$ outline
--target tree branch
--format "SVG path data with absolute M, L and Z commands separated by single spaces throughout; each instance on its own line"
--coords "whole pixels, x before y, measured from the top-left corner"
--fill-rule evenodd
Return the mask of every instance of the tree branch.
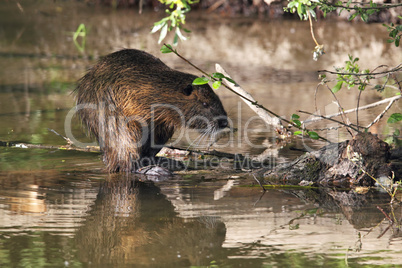
M 321 73 L 327 73 L 339 75 L 346 75 L 361 76 L 376 75 L 387 74 L 400 71 L 402 70 L 402 64 L 400 64 L 398 65 L 392 69 L 387 71 L 380 72 L 374 73 L 375 72 L 369 73 L 341 73 L 332 71 L 324 70 L 319 70 L 316 72 Z
M 352 6 L 348 6 L 348 3 L 342 2 L 342 5 L 337 4 L 333 4 L 327 1 L 324 1 L 326 2 L 322 2 L 326 5 L 339 8 L 343 8 L 349 10 L 362 10 L 360 9 L 367 10 L 386 9 L 394 8 L 397 7 L 402 6 L 402 4 L 381 4 L 375 7 L 358 7 L 357 5 L 366 5 L 371 3 L 353 2 L 350 3 L 350 4 L 354 4 L 356 6 L 350 7 Z
M 368 129 L 369 128 L 380 120 L 384 115 L 391 107 L 393 104 L 397 99 L 392 99 L 394 100 L 391 100 L 387 106 L 383 111 L 383 112 L 378 115 L 374 120 L 374 121 L 369 124 L 366 128 Z M 401 97 L 400 95 L 399 97 Z
M 232 89 L 224 83 L 223 84 L 227 89 L 241 98 L 262 109 L 271 114 L 280 120 L 285 122 L 291 125 L 300 130 L 304 131 L 309 132 L 309 130 L 297 125 L 293 122 L 281 117 L 277 114 L 260 104 L 256 101 L 254 101 L 239 93 Z M 169 49 L 169 50 L 189 64 L 202 73 L 207 76 L 211 78 L 210 79 L 214 81 L 219 81 L 198 67 L 193 64 L 189 61 L 183 57 L 175 50 L 170 46 L 166 44 L 164 44 L 165 47 Z M 317 134 L 318 138 L 319 139 L 323 140 L 323 141 L 331 143 L 330 141 L 323 137 Z
M 231 88 L 234 91 L 247 98 L 247 100 L 244 98 L 241 99 L 259 116 L 263 121 L 269 125 L 272 125 L 278 127 L 282 127 L 282 125 L 278 117 L 271 117 L 268 112 L 253 104 L 254 103 L 256 102 L 252 95 L 250 94 L 237 84 L 236 85 L 232 83 L 231 83 L 225 79 L 223 79 L 224 84 Z M 224 70 L 222 66 L 216 63 L 215 67 L 217 72 L 219 72 L 223 74 L 227 77 L 231 78 L 228 73 Z
M 348 128 L 350 128 L 357 132 L 361 132 L 359 130 L 353 127 L 349 124 L 344 123 L 340 121 L 332 119 L 333 118 L 325 117 L 327 116 L 318 115 L 308 112 L 300 110 L 298 112 L 304 113 L 310 115 L 314 116 L 319 117 L 322 119 L 324 119 L 335 122 L 344 126 Z M 304 121 L 303 123 L 305 123 Z
M 318 115 L 317 114 L 318 117 L 310 119 L 308 119 L 303 122 L 304 124 L 319 121 L 325 119 L 329 119 L 340 115 L 343 113 L 345 114 L 355 112 L 356 110 L 356 109 L 357 108 L 351 109 L 341 112 L 324 116 L 324 118 Z M 363 106 L 359 107 L 359 110 L 363 110 L 375 107 L 382 104 L 390 102 L 394 102 L 399 99 L 402 98 L 402 95 L 398 95 L 398 96 L 391 97 L 380 101 Z

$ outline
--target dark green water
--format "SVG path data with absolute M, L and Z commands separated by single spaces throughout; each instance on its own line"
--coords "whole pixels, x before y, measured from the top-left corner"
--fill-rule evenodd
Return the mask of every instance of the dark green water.
M 377 205 L 390 215 L 392 211 L 383 194 L 363 195 L 349 193 L 348 198 L 358 205 L 352 206 L 335 200 L 344 192 L 294 189 L 270 189 L 263 195 L 259 187 L 239 187 L 250 175 L 233 176 L 224 171 L 181 173 L 166 181 L 153 182 L 134 175 L 110 175 L 104 172 L 100 154 L 54 149 L 32 149 L 0 147 L 0 267 L 347 267 L 402 267 L 402 238 L 396 225 L 391 226 Z M 23 13 L 14 1 L 1 1 L 0 6 L 0 141 L 62 146 L 66 144 L 65 140 L 51 131 L 67 136 L 66 120 L 72 135 L 82 143 L 91 143 L 77 119 L 67 120 L 67 116 L 76 103 L 71 94 L 76 82 L 99 56 L 124 47 L 144 49 L 163 59 L 170 67 L 190 71 L 184 63 L 172 55 L 160 55 L 156 36 L 149 34 L 150 28 L 163 14 L 150 12 L 140 16 L 134 11 L 115 11 L 73 2 L 20 1 Z M 381 25 L 353 25 L 331 22 L 317 24 L 317 36 L 327 45 L 327 55 L 317 62 L 311 60 L 312 43 L 307 24 L 297 21 L 267 21 L 248 19 L 232 20 L 195 14 L 187 23 L 193 31 L 190 40 L 180 45 L 178 50 L 195 63 L 213 73 L 215 61 L 219 63 L 260 102 L 288 118 L 296 110 L 314 110 L 314 91 L 317 85 L 315 70 L 343 64 L 350 52 L 361 58 L 361 64 L 372 67 L 382 63 L 394 66 L 402 61 L 401 51 L 385 43 L 386 33 Z M 234 96 L 222 89 L 218 93 L 229 115 L 240 130 L 231 143 L 224 139 L 218 143 L 217 149 L 226 152 L 270 156 L 274 162 L 286 162 L 300 154 L 289 149 L 289 145 L 277 144 L 276 134 L 257 120 L 248 122 L 254 114 Z M 72 40 L 72 34 L 82 22 L 89 28 L 84 53 L 80 52 Z M 321 110 L 330 112 L 332 100 L 329 93 L 323 90 L 317 96 Z M 338 96 L 346 109 L 355 107 L 355 92 L 345 92 Z M 383 108 L 363 112 L 359 121 L 369 124 Z M 395 129 L 380 122 L 373 131 L 385 136 Z M 381 96 L 371 91 L 363 94 L 363 104 L 377 101 Z M 344 130 L 328 134 L 334 141 L 349 138 Z M 401 206 L 394 205 L 393 212 L 397 221 L 401 222 Z M 291 145 L 302 147 L 305 143 L 298 141 Z M 396 104 L 391 112 L 400 110 L 400 104 Z M 189 146 L 185 141 L 178 145 Z

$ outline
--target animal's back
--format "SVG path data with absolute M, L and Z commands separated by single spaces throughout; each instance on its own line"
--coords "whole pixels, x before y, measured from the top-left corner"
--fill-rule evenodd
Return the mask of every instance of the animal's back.
M 213 122 L 213 115 L 226 117 L 226 113 L 219 99 L 209 86 L 193 88 L 192 83 L 196 76 L 171 69 L 157 58 L 143 51 L 130 49 L 126 49 L 109 54 L 101 59 L 79 82 L 75 92 L 77 97 L 77 105 L 89 105 L 84 109 L 80 108 L 78 112 L 82 120 L 87 126 L 89 130 L 97 139 L 104 154 L 104 160 L 109 171 L 135 171 L 135 163 L 143 157 L 153 157 L 164 143 L 173 135 L 174 130 L 182 126 L 184 120 L 198 116 L 204 116 Z M 221 120 L 213 123 L 218 128 L 222 127 Z M 193 120 L 196 127 L 205 123 Z M 208 108 L 204 107 L 208 101 Z

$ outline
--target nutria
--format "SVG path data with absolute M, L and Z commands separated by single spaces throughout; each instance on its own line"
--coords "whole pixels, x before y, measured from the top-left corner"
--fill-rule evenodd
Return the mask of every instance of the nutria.
M 197 76 L 171 69 L 157 58 L 143 51 L 131 49 L 124 49 L 105 56 L 80 79 L 75 91 L 79 116 L 83 122 L 98 141 L 103 154 L 103 159 L 109 172 L 123 171 L 128 172 L 135 172 L 141 165 L 140 160 L 147 158 L 153 159 L 162 146 L 171 138 L 175 130 L 183 126 L 193 128 L 205 133 L 213 133 L 228 126 L 227 115 L 220 100 L 209 85 L 196 86 L 191 84 Z

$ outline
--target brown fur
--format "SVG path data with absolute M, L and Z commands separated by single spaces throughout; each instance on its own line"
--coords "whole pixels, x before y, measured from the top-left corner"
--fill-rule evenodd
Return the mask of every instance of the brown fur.
M 109 172 L 124 171 L 134 171 L 139 167 L 138 160 L 148 157 L 153 158 L 160 148 L 164 144 L 170 139 L 176 129 L 182 127 L 183 123 L 188 127 L 208 132 L 213 132 L 227 126 L 226 113 L 218 97 L 208 85 L 198 86 L 191 86 L 196 76 L 171 69 L 154 56 L 142 51 L 130 49 L 125 49 L 105 56 L 80 80 L 75 91 L 78 107 L 78 113 L 90 132 L 96 137 L 104 154 L 104 161 Z M 179 113 L 169 106 L 176 107 L 182 112 Z M 191 119 L 201 115 L 204 119 Z M 154 147 L 150 139 L 153 135 L 153 139 Z M 152 109 L 152 105 L 159 105 Z M 147 126 L 146 130 L 141 126 Z

